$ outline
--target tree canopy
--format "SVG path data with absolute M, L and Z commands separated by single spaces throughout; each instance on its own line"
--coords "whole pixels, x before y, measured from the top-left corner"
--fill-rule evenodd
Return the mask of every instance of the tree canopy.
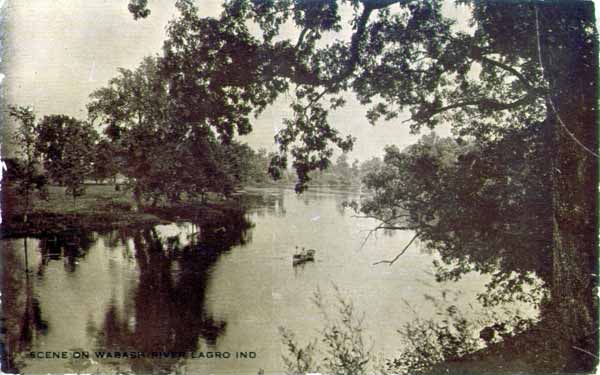
M 94 155 L 93 150 L 98 137 L 97 133 L 90 124 L 65 115 L 50 115 L 45 117 L 37 124 L 36 147 L 43 158 L 45 168 L 49 178 L 60 185 L 67 187 L 66 192 L 75 198 L 84 193 L 84 180 L 92 173 L 92 164 Z
M 130 180 L 136 197 L 140 200 L 149 199 L 153 204 L 164 198 L 177 203 L 185 193 L 189 197 L 203 197 L 208 191 L 229 194 L 245 177 L 244 155 L 253 152 L 233 139 L 232 126 L 237 123 L 235 119 L 237 111 L 244 109 L 235 106 L 221 111 L 200 91 L 178 92 L 182 85 L 191 83 L 170 73 L 166 59 L 147 57 L 136 70 L 121 69 L 118 76 L 112 79 L 107 86 L 92 93 L 88 109 L 91 120 L 104 128 L 104 132 L 112 142 L 114 160 L 118 160 L 120 170 Z M 225 119 L 223 113 L 231 117 Z M 244 125 L 237 125 L 240 130 Z
M 39 151 L 36 146 L 37 135 L 36 120 L 34 112 L 31 108 L 20 106 L 21 107 L 9 106 L 9 112 L 10 116 L 20 122 L 13 140 L 21 147 L 19 153 L 22 160 L 14 160 L 8 163 L 8 176 L 5 177 L 9 184 L 16 184 L 16 192 L 24 197 L 25 207 L 24 221 L 27 222 L 27 215 L 30 209 L 32 199 L 32 195 L 36 190 L 44 199 L 47 195 L 46 185 L 47 181 L 45 176 L 40 173 L 38 166 Z
M 443 263 L 437 263 L 437 277 L 441 280 L 456 280 L 466 273 L 474 270 L 493 275 L 488 289 L 481 297 L 484 303 L 493 304 L 515 298 L 535 302 L 535 298 L 528 294 L 536 276 L 551 285 L 552 270 L 550 254 L 552 246 L 551 226 L 551 192 L 547 167 L 549 154 L 534 132 L 525 138 L 519 131 L 511 136 L 504 137 L 492 146 L 473 143 L 460 145 L 451 138 L 440 138 L 433 134 L 423 136 L 419 142 L 402 151 L 393 145 L 387 148 L 383 164 L 366 175 L 363 180 L 364 186 L 373 193 L 355 206 L 362 214 L 382 222 L 375 230 L 410 230 L 429 248 L 438 252 Z M 392 264 L 400 259 L 398 257 L 381 262 Z

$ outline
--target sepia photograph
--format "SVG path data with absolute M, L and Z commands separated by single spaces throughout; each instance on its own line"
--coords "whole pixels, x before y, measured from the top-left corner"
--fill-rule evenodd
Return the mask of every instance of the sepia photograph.
M 491 0 L 0 0 L 0 371 L 7 374 L 392 375 L 461 374 L 592 374 L 598 367 L 598 28 L 593 1 Z

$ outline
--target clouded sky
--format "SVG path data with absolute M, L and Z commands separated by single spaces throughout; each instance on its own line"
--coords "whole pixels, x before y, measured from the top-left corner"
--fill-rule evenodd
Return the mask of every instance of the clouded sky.
M 160 53 L 167 23 L 175 16 L 174 0 L 150 0 L 151 15 L 146 19 L 135 21 L 127 9 L 128 0 L 6 0 L 3 8 L 2 27 L 3 34 L 2 73 L 6 76 L 3 85 L 3 95 L 7 104 L 20 105 L 32 105 L 39 117 L 47 114 L 62 113 L 82 119 L 86 118 L 86 106 L 91 92 L 107 84 L 108 80 L 115 76 L 119 67 L 135 69 L 143 57 Z M 333 114 L 332 123 L 344 134 L 351 134 L 358 138 L 354 150 L 349 157 L 363 159 L 381 155 L 384 145 L 396 144 L 402 147 L 415 142 L 418 137 L 409 134 L 408 127 L 399 120 L 381 123 L 374 127 L 368 124 L 365 118 L 366 109 L 350 96 L 347 106 Z M 282 97 L 277 103 L 266 110 L 253 124 L 254 132 L 244 138 L 252 147 L 274 149 L 273 139 L 276 129 L 282 126 L 282 118 L 289 113 L 286 97 Z M 197 0 L 202 15 L 213 16 L 219 14 L 221 0 Z M 332 37 L 345 38 L 350 34 L 346 31 Z M 448 134 L 442 129 L 437 133 Z

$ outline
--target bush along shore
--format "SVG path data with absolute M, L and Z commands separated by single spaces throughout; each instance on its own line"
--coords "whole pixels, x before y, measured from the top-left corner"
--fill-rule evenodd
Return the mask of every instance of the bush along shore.
M 229 216 L 238 216 L 242 209 L 237 202 L 230 200 L 209 200 L 205 202 L 186 202 L 173 205 L 152 207 L 148 206 L 137 207 L 129 191 L 116 191 L 112 185 L 89 185 L 85 195 L 74 200 L 64 194 L 64 188 L 52 186 L 48 190 L 48 196 L 44 199 L 37 197 L 33 200 L 31 210 L 26 214 L 18 195 L 14 194 L 8 189 L 2 190 L 2 222 L 0 226 L 0 238 L 33 237 L 41 237 L 76 230 L 84 230 L 103 231 L 117 228 L 130 227 L 150 226 L 178 221 L 190 221 L 200 225 L 218 222 Z

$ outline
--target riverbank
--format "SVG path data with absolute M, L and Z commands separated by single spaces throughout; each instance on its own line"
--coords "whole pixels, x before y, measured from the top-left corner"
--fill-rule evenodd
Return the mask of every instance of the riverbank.
M 127 191 L 115 190 L 114 185 L 88 185 L 85 194 L 75 200 L 65 195 L 63 187 L 53 186 L 49 187 L 47 200 L 35 198 L 30 211 L 25 222 L 23 202 L 19 199 L 9 190 L 2 190 L 2 223 L 0 227 L 0 238 L 31 237 L 40 237 L 75 230 L 84 230 L 103 231 L 117 228 L 147 226 L 169 223 L 174 221 L 187 220 L 199 224 L 214 222 L 239 210 L 235 202 L 225 201 L 213 201 L 201 204 L 194 202 L 165 207 L 144 207 L 137 209 L 131 193 Z
M 597 366 L 598 360 L 595 354 L 583 348 L 591 346 L 589 342 L 582 342 L 574 345 L 565 338 L 562 325 L 550 318 L 542 320 L 526 331 L 493 344 L 483 349 L 456 359 L 443 362 L 433 367 L 427 374 L 527 374 L 532 373 L 555 374 L 577 374 L 594 373 L 593 369 Z M 593 331 L 587 339 L 596 340 Z

